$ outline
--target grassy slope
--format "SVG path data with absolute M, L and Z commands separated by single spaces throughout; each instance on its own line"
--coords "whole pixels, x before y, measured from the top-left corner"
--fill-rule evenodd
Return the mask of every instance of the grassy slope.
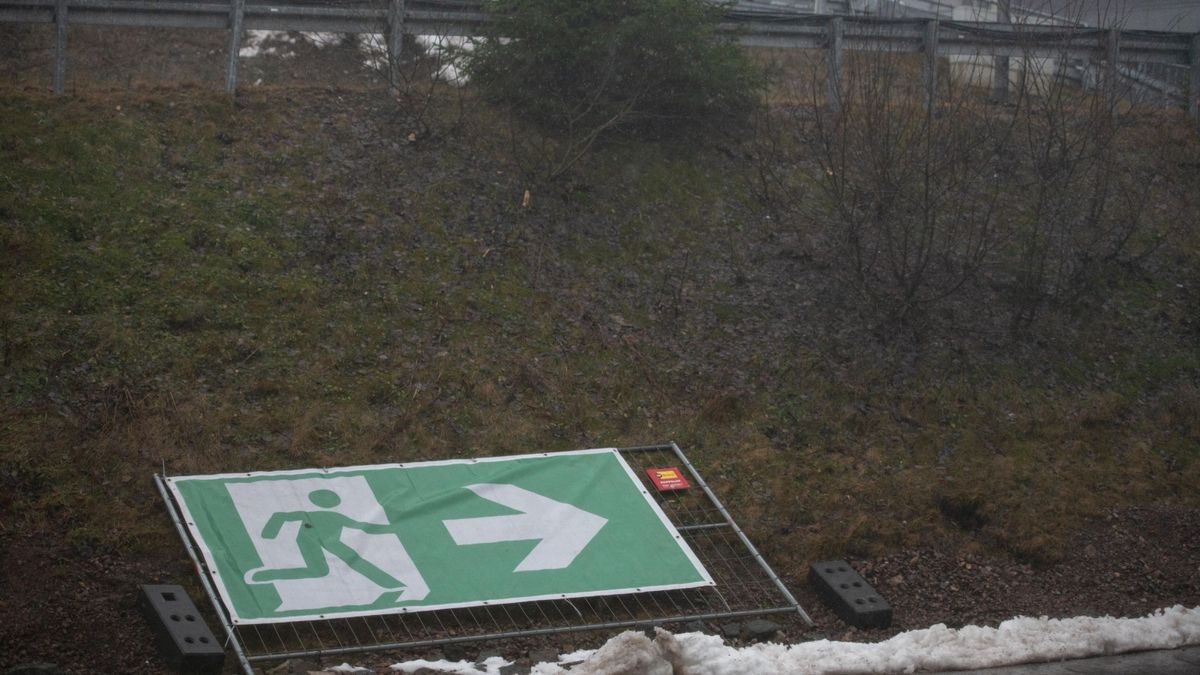
M 1197 285 L 1195 240 L 1171 244 L 1178 277 L 1123 279 L 1086 317 L 1057 316 L 1039 333 L 988 346 L 965 346 L 951 334 L 922 344 L 879 344 L 819 292 L 824 275 L 752 201 L 745 187 L 755 167 L 722 154 L 626 146 L 601 152 L 568 187 L 536 194 L 533 209 L 519 208 L 522 185 L 504 160 L 501 136 L 482 117 L 446 139 L 410 143 L 377 95 L 259 92 L 234 105 L 214 94 L 177 91 L 52 99 L 11 92 L 0 98 L 0 321 L 3 325 L 0 425 L 0 537 L 19 532 L 61 532 L 65 556 L 112 548 L 175 556 L 178 550 L 148 477 L 163 467 L 176 474 L 487 455 L 678 440 L 780 566 L 794 574 L 817 557 L 926 544 L 995 547 L 1035 559 L 1052 559 L 1069 529 L 1110 505 L 1156 502 L 1198 506 L 1200 399 L 1194 311 Z M 978 531 L 966 534 L 941 512 L 961 513 Z

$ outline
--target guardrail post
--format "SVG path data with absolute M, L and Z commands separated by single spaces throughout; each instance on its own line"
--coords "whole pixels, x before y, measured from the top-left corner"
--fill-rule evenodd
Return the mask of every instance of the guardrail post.
M 827 102 L 832 111 L 836 113 L 842 111 L 841 78 L 843 55 L 843 36 L 844 32 L 843 19 L 839 16 L 833 16 L 827 25 L 828 37 L 828 49 Z
M 67 29 L 68 15 L 67 0 L 57 0 L 55 4 L 55 12 L 56 34 L 53 89 L 55 94 L 61 94 L 65 91 L 66 61 Z
M 236 93 L 237 83 L 237 72 L 244 13 L 244 0 L 230 0 L 230 32 L 226 79 L 226 92 L 232 95 Z
M 992 96 L 994 101 L 1001 104 L 1007 103 L 1009 96 L 1010 60 L 1008 56 L 998 56 L 994 57 L 993 86 Z
M 993 100 L 998 103 L 1007 103 L 1009 94 L 1010 60 L 1009 56 L 996 54 L 993 58 Z M 997 21 L 1004 24 L 1011 26 L 1011 16 L 1009 4 L 1009 0 L 999 0 L 997 7 Z M 1010 38 L 1016 34 L 1010 33 Z
M 386 42 L 389 71 L 389 86 L 394 96 L 398 89 L 400 74 L 399 70 L 403 44 L 403 35 L 405 4 L 404 0 L 389 0 L 387 20 L 387 35 Z
M 936 102 L 938 45 L 938 37 L 939 23 L 937 19 L 932 19 L 927 21 L 925 25 L 923 45 L 925 54 L 924 73 L 924 82 L 927 96 L 926 105 L 928 111 L 932 113 Z
M 1117 112 L 1116 106 L 1118 97 L 1118 72 L 1119 52 L 1120 30 L 1110 29 L 1106 34 L 1105 56 L 1106 60 L 1104 78 L 1104 83 L 1111 113 L 1115 116 Z
M 1190 77 L 1188 91 L 1188 115 L 1194 121 L 1200 122 L 1200 32 L 1192 35 L 1190 53 Z

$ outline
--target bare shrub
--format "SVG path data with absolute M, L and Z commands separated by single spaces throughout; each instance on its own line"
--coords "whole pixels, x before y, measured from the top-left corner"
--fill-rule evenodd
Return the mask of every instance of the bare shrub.
M 1137 109 L 1118 114 L 1114 92 L 1084 93 L 1061 78 L 1027 78 L 1021 82 L 1020 103 L 1014 114 L 1019 131 L 1009 152 L 1016 166 L 1006 177 L 1013 199 L 1007 214 L 1003 265 L 996 269 L 992 281 L 1005 293 L 1015 327 L 1028 326 L 1047 302 L 1072 304 L 1096 287 L 1099 276 L 1114 264 L 1132 264 L 1152 254 L 1162 240 L 1161 223 L 1147 218 L 1148 206 L 1165 186 L 1162 172 L 1142 149 L 1128 142 L 1142 119 Z
M 466 106 L 462 85 L 464 81 L 460 69 L 466 40 L 441 31 L 422 35 L 404 34 L 396 54 L 392 54 L 384 34 L 363 34 L 358 36 L 360 49 L 367 59 L 367 64 L 387 86 L 396 103 L 396 114 L 400 123 L 414 138 L 436 136 L 455 129 L 463 122 Z
M 951 295 L 975 278 L 992 251 L 1003 187 L 996 179 L 996 163 L 1013 133 L 1012 117 L 988 115 L 968 92 L 948 81 L 940 81 L 935 104 L 931 107 L 919 83 L 920 63 L 909 56 L 881 52 L 850 59 L 841 81 L 840 111 L 824 106 L 824 87 L 815 85 L 806 93 L 807 103 L 789 108 L 790 127 L 801 129 L 795 141 L 774 141 L 777 150 L 783 144 L 804 155 L 813 171 L 811 180 L 804 181 L 808 193 L 796 214 L 819 233 L 815 240 L 818 251 L 888 321 L 905 321 Z M 766 191 L 778 194 L 782 178 L 763 169 Z
M 907 323 L 960 292 L 970 288 L 972 308 L 994 315 L 1008 314 L 1013 328 L 1028 326 L 1046 303 L 1074 304 L 1098 287 L 1098 280 L 1113 267 L 1135 265 L 1154 252 L 1165 236 L 1163 220 L 1152 208 L 1173 189 L 1165 177 L 1168 168 L 1145 148 L 1153 142 L 1140 122 L 1143 112 L 1127 104 L 1111 67 L 1099 90 L 1087 91 L 1061 77 L 1061 65 L 1069 61 L 1065 51 L 1056 61 L 1041 52 L 1013 58 L 1015 88 L 1004 106 L 990 105 L 991 83 L 975 87 L 948 76 L 942 62 L 933 92 L 926 90 L 923 57 L 884 51 L 848 55 L 837 88 L 828 88 L 822 64 L 815 64 L 806 80 L 792 83 L 792 97 L 759 118 L 756 145 L 760 165 L 753 188 L 778 216 L 802 233 L 813 253 L 885 323 Z

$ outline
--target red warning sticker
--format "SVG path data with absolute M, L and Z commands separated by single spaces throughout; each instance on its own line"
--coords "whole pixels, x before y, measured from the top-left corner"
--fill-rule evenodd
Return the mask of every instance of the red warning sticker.
M 659 491 L 671 491 L 687 489 L 690 485 L 680 470 L 676 467 L 668 467 L 664 468 L 649 468 L 646 472 L 654 485 Z

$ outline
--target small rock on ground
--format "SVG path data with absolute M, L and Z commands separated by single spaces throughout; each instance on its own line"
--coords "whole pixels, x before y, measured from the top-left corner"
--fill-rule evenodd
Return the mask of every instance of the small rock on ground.
M 755 619 L 744 624 L 742 634 L 743 638 L 749 641 L 768 641 L 774 638 L 780 630 L 781 626 L 771 621 L 760 619 Z

